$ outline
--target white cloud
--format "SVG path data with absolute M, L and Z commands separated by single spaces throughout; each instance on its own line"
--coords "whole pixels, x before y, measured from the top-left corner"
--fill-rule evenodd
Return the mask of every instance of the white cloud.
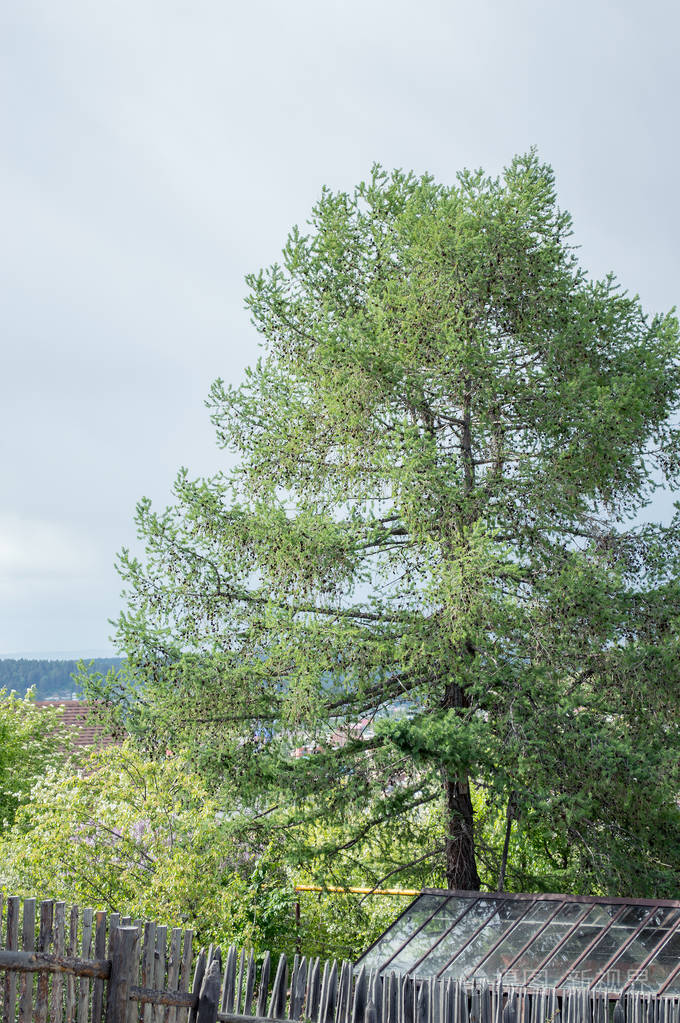
M 11 593 L 15 598 L 26 587 L 52 586 L 63 582 L 86 578 L 91 574 L 97 563 L 96 551 L 90 540 L 63 524 L 38 519 L 24 519 L 12 514 L 0 515 L 0 595 Z

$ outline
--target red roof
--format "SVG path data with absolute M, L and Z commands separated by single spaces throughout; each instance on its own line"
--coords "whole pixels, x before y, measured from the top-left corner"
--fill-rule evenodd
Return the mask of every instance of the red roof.
M 105 733 L 102 726 L 94 721 L 92 717 L 92 706 L 84 701 L 59 699 L 55 700 L 36 701 L 36 707 L 55 708 L 62 708 L 62 725 L 72 733 L 71 737 L 75 745 L 81 747 L 93 747 L 102 748 L 114 745 L 119 745 L 120 741 L 109 734 Z

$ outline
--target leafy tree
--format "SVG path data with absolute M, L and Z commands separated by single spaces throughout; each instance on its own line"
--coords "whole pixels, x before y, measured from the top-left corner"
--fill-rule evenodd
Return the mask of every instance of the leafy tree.
M 13 826 L 0 841 L 0 869 L 6 891 L 87 904 L 172 925 L 193 926 L 199 942 L 254 944 L 258 949 L 293 945 L 293 890 L 273 853 L 250 846 L 246 853 L 233 836 L 221 810 L 203 782 L 179 755 L 150 761 L 129 745 L 88 752 L 79 770 L 55 769 L 35 784 L 30 796 L 19 809 Z
M 409 897 L 362 897 L 331 892 L 295 892 L 295 883 L 313 880 L 314 870 L 295 876 L 283 861 L 275 842 L 245 836 L 241 820 L 226 813 L 182 755 L 150 759 L 130 744 L 85 753 L 77 769 L 74 762 L 50 769 L 23 800 L 12 827 L 0 838 L 0 871 L 5 892 L 61 899 L 168 924 L 193 927 L 198 942 L 253 946 L 259 955 L 266 950 L 353 959 L 384 930 L 398 911 L 411 901 Z M 367 844 L 362 852 L 377 870 L 386 850 Z M 361 883 L 365 875 L 347 876 L 347 883 Z M 295 922 L 295 902 L 301 902 L 300 923 Z M 399 857 L 397 849 L 386 855 Z
M 61 727 L 61 715 L 58 708 L 37 708 L 31 689 L 22 699 L 13 692 L 8 695 L 4 687 L 0 692 L 0 831 L 12 825 L 18 807 L 27 797 L 33 785 L 48 769 L 64 762 L 70 753 L 70 738 Z
M 147 554 L 120 558 L 128 603 L 118 622 L 118 640 L 138 685 L 136 700 L 124 696 L 130 725 L 160 750 L 186 745 L 200 770 L 239 781 L 239 811 L 272 825 L 294 862 L 347 863 L 368 837 L 398 832 L 411 852 L 389 871 L 393 880 L 440 868 L 451 888 L 478 889 L 482 858 L 504 878 L 534 876 L 536 888 L 562 878 L 581 889 L 663 895 L 677 890 L 680 862 L 678 703 L 678 516 L 668 527 L 631 525 L 660 483 L 676 486 L 680 468 L 675 417 L 680 391 L 678 324 L 673 314 L 651 316 L 610 277 L 593 282 L 576 260 L 569 215 L 557 207 L 553 172 L 532 153 L 515 159 L 498 180 L 466 171 L 450 186 L 379 168 L 351 193 L 323 191 L 306 231 L 292 230 L 279 264 L 250 277 L 249 306 L 265 352 L 238 389 L 215 382 L 209 403 L 220 443 L 240 458 L 236 470 L 209 480 L 176 479 L 176 504 L 159 514 L 143 499 L 136 520 Z M 475 828 L 472 782 L 501 830 L 486 856 Z M 421 814 L 435 806 L 442 817 L 441 837 L 422 844 Z M 519 835 L 529 835 L 536 851 L 515 871 Z M 333 839 L 310 844 L 311 822 L 332 824 Z M 122 697 L 108 684 L 109 701 Z

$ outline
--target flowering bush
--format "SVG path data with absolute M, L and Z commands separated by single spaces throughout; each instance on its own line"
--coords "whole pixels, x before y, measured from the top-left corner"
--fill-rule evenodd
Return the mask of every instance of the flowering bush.
M 292 926 L 292 915 L 281 903 L 283 878 L 269 849 L 244 849 L 220 806 L 180 755 L 160 760 L 148 760 L 128 744 L 89 754 L 77 769 L 52 769 L 34 786 L 29 801 L 20 806 L 13 826 L 0 841 L 0 872 L 7 892 L 56 898 L 195 929 L 198 942 L 253 944 L 257 950 L 285 942 L 285 936 L 271 929 Z M 271 912 L 270 901 L 275 901 L 277 912 Z

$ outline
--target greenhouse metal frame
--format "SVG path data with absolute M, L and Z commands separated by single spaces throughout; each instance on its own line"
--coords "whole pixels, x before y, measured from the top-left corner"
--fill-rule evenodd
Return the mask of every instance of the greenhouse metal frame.
M 361 957 L 354 967 L 387 975 L 393 972 L 418 979 L 429 977 L 477 983 L 497 983 L 533 991 L 544 988 L 585 990 L 619 996 L 633 991 L 652 995 L 680 996 L 680 901 L 543 894 L 539 895 L 423 889 L 421 893 Z

